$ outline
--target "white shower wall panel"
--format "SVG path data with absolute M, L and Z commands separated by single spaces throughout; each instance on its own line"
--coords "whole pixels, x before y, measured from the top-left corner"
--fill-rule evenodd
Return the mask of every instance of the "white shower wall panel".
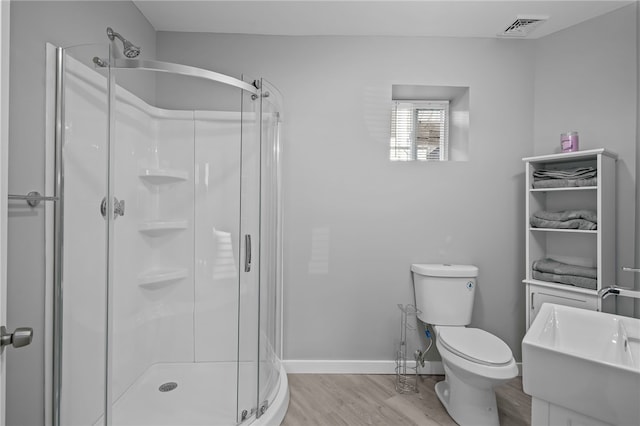
M 165 221 L 181 221 L 186 223 L 186 228 L 154 237 L 143 236 L 152 247 L 154 265 L 150 269 L 171 270 L 186 270 L 186 278 L 167 282 L 166 287 L 152 288 L 145 288 L 143 293 L 147 298 L 147 302 L 153 306 L 155 329 L 157 338 L 153 342 L 153 363 L 194 362 L 194 276 L 193 272 L 194 258 L 194 163 L 194 132 L 193 111 L 161 111 L 156 117 L 156 138 L 161 168 L 180 171 L 186 175 L 186 180 L 159 186 L 163 191 L 162 196 L 158 203 L 159 219 Z M 161 291 L 167 292 L 165 296 L 154 301 Z
M 200 231 L 195 234 L 196 265 L 195 270 L 195 357 L 197 362 L 220 361 L 231 361 L 237 359 L 238 335 L 237 319 L 239 274 L 238 268 L 239 250 L 240 175 L 241 167 L 240 114 L 231 112 L 205 112 L 197 111 L 195 123 L 196 181 L 195 188 L 195 221 Z
M 192 223 L 193 171 L 193 113 L 182 111 L 165 111 L 150 106 L 119 87 L 116 105 L 114 180 L 114 195 L 125 202 L 125 214 L 115 220 L 115 232 L 113 304 L 113 396 L 115 401 L 141 375 L 152 365 L 158 362 L 193 362 L 193 277 L 192 273 L 193 237 Z M 156 235 L 140 232 L 141 225 L 150 221 L 186 221 L 185 229 Z M 180 170 L 187 179 L 169 183 L 158 183 L 141 177 L 141 170 Z M 184 269 L 186 276 L 177 279 L 140 286 L 141 275 Z

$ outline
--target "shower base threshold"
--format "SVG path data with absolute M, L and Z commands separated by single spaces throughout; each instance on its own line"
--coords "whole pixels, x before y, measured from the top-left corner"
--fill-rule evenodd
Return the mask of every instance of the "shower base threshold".
M 130 386 L 114 404 L 112 412 L 112 425 L 117 426 L 236 426 L 236 384 L 237 371 L 236 364 L 232 362 L 201 363 L 180 363 L 156 364 L 152 366 Z M 285 371 L 281 369 L 280 381 L 277 391 L 268 410 L 263 416 L 251 423 L 256 426 L 265 425 L 279 425 L 286 414 L 289 400 L 288 386 Z M 102 424 L 103 418 L 94 424 Z

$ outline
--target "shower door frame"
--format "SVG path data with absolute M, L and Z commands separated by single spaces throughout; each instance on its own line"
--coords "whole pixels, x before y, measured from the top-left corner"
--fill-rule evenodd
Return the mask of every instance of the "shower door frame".
M 64 63 L 65 51 L 75 46 L 55 48 L 55 67 L 54 112 L 53 153 L 53 171 L 54 179 L 52 191 L 57 199 L 54 204 L 53 219 L 53 290 L 51 295 L 52 301 L 52 336 L 50 346 L 52 354 L 50 394 L 47 399 L 51 405 L 49 409 L 45 408 L 45 412 L 50 412 L 53 426 L 61 426 L 62 364 L 62 334 L 63 330 L 62 317 L 62 287 L 64 276 L 62 268 L 64 243 L 63 239 L 64 177 L 64 157 L 62 151 L 64 140 L 64 106 L 65 72 Z M 110 70 L 125 69 L 137 69 L 189 76 L 220 83 L 241 89 L 253 96 L 262 97 L 262 90 L 242 80 L 212 71 L 184 65 L 158 61 L 135 59 L 110 59 L 107 76 L 108 84 L 108 114 L 109 130 L 107 138 L 107 167 L 109 171 L 106 192 L 107 200 L 113 200 L 112 161 L 114 139 L 113 124 L 115 120 L 113 113 L 115 79 Z M 106 207 L 107 229 L 107 297 L 108 303 L 107 326 L 107 348 L 111 343 L 111 335 L 110 290 L 111 286 L 110 277 L 113 245 L 112 240 L 114 202 L 108 202 Z M 106 378 L 104 423 L 110 425 L 110 380 Z M 110 350 L 107 349 L 107 365 L 105 376 L 110 373 Z M 259 375 L 255 381 L 259 385 Z M 280 222 L 277 230 L 281 231 Z M 256 326 L 260 329 L 259 321 Z M 276 191 L 280 194 L 280 188 Z M 45 383 L 50 379 L 46 378 Z
M 0 303 L 0 324 L 6 324 L 7 289 L 7 213 L 8 173 L 8 153 L 9 95 L 9 43 L 10 33 L 9 28 L 10 2 L 0 2 L 0 201 Z M 6 355 L 0 352 L 0 426 L 4 426 L 6 413 L 5 407 L 6 399 Z
M 263 223 L 263 218 L 270 215 L 275 224 L 275 228 L 270 240 L 269 229 L 261 228 L 260 233 L 259 247 L 261 267 L 264 263 L 266 268 L 260 268 L 258 307 L 258 371 L 257 390 L 259 407 L 267 408 L 271 405 L 273 393 L 277 389 L 268 389 L 262 382 L 263 374 L 262 370 L 263 356 L 268 357 L 266 351 L 269 346 L 279 358 L 283 352 L 283 312 L 282 261 L 283 257 L 282 234 L 281 150 L 282 96 L 276 87 L 264 78 L 257 84 L 261 90 L 260 105 L 260 223 Z M 266 116 L 272 113 L 266 113 L 268 105 L 273 107 L 274 113 L 272 140 L 266 140 L 270 130 L 265 129 Z M 271 372 L 277 371 L 281 375 L 280 365 L 270 365 Z M 270 160 L 276 164 L 274 168 L 269 167 Z M 273 321 L 274 329 L 269 330 L 270 321 Z M 267 256 L 271 256 L 275 261 L 272 265 Z M 262 414 L 260 408 L 257 414 L 258 419 Z M 266 345 L 262 343 L 263 331 Z M 273 310 L 269 310 L 269 304 L 273 304 Z M 265 395 L 261 392 L 266 389 L 269 392 Z M 271 343 L 269 337 L 274 338 Z M 273 269 L 269 270 L 269 264 Z

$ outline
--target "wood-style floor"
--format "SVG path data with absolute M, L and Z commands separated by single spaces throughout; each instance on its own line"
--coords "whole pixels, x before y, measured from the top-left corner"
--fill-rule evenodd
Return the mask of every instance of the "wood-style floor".
M 395 375 L 332 375 L 310 374 L 289 374 L 290 404 L 282 426 L 326 426 L 341 425 L 346 426 L 369 425 L 392 426 L 417 425 L 456 425 L 438 399 L 434 390 L 435 383 L 444 380 L 444 376 L 420 376 L 418 385 L 419 393 L 409 394 L 399 394 L 395 389 Z M 530 426 L 531 398 L 522 391 L 521 377 L 517 377 L 495 389 L 501 426 Z

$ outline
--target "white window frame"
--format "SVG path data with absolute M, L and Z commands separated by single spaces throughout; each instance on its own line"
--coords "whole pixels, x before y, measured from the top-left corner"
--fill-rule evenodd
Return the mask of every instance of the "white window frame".
M 392 105 L 391 118 L 391 127 L 389 159 L 393 161 L 449 161 L 449 100 L 394 100 Z M 423 111 L 438 111 L 441 116 L 436 124 L 438 130 L 429 125 L 428 133 L 421 134 L 419 127 L 421 120 L 428 119 L 428 115 L 421 116 Z M 432 132 L 436 132 L 437 144 L 430 140 Z M 426 140 L 420 142 L 421 137 Z

